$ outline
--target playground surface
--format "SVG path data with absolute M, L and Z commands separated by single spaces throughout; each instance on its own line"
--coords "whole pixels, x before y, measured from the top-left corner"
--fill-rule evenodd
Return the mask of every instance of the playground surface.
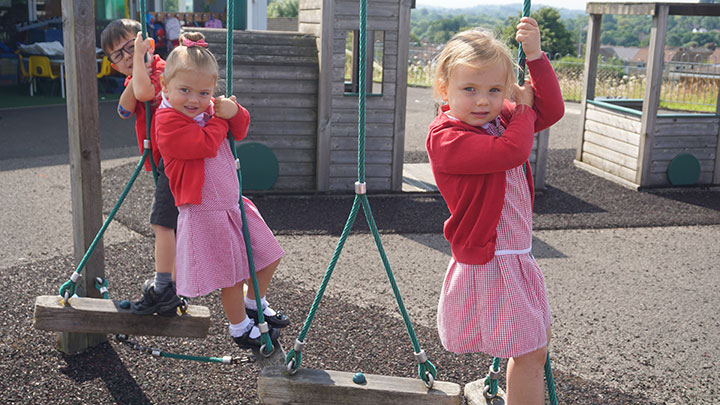
M 545 275 L 553 318 L 551 354 L 560 404 L 711 404 L 720 402 L 720 324 L 718 287 L 720 280 L 720 189 L 632 191 L 572 167 L 579 115 L 578 104 L 567 104 L 567 116 L 551 130 L 546 190 L 536 196 L 534 220 L 534 253 Z M 33 298 L 54 293 L 73 271 L 69 173 L 64 107 L 47 107 L 40 109 L 0 110 L 0 233 L 4 239 L 0 257 L 0 296 L 3 300 L 0 342 L 3 399 L 13 403 L 257 403 L 257 364 L 223 365 L 157 358 L 129 349 L 108 336 L 108 342 L 79 355 L 63 355 L 55 349 L 55 333 L 32 329 Z M 401 320 L 371 235 L 359 214 L 306 340 L 302 367 L 410 377 L 417 377 L 411 344 Z M 437 299 L 450 252 L 441 230 L 447 211 L 437 192 L 413 192 L 368 196 L 385 249 L 422 348 L 438 369 L 438 379 L 464 384 L 484 376 L 492 359 L 480 354 L 456 355 L 443 350 L 434 327 Z M 348 194 L 250 195 L 286 251 L 267 298 L 294 321 L 281 337 L 284 348 L 291 347 L 301 328 L 349 212 L 353 196 Z M 103 241 L 111 298 L 138 298 L 143 280 L 153 273 L 153 241 L 147 221 L 153 188 L 151 175 L 141 175 Z M 138 161 L 131 124 L 114 118 L 114 105 L 100 104 L 104 213 L 110 210 Z M 170 352 L 209 356 L 242 355 L 230 341 L 217 292 L 192 302 L 209 307 L 213 317 L 207 340 L 135 337 L 139 343 Z M 428 89 L 409 89 L 406 162 L 423 165 L 424 130 L 433 112 Z

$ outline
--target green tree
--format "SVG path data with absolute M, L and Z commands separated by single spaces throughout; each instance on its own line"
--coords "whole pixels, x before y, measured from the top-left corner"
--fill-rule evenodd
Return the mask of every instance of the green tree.
M 286 17 L 298 17 L 298 0 L 270 0 L 267 7 L 267 16 L 271 18 Z
M 538 22 L 540 30 L 542 50 L 552 56 L 558 54 L 562 56 L 569 54 L 576 54 L 576 41 L 573 35 L 560 20 L 560 15 L 558 11 L 551 7 L 543 7 L 530 15 Z M 515 40 L 516 28 L 518 22 L 522 15 L 520 12 L 517 17 L 509 17 L 505 23 L 505 27 L 500 32 L 501 39 L 512 48 L 517 49 L 518 44 Z

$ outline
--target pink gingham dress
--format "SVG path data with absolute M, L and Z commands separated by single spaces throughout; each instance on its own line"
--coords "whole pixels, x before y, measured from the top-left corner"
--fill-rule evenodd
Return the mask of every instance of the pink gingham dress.
M 483 265 L 471 265 L 458 262 L 451 258 L 445 277 L 439 301 L 437 321 L 440 338 L 446 350 L 458 353 L 480 352 L 503 358 L 516 357 L 534 351 L 547 345 L 546 330 L 552 323 L 543 274 L 530 252 L 532 240 L 532 217 L 531 198 L 523 165 L 506 171 L 505 199 L 497 229 L 495 258 Z M 501 135 L 504 129 L 496 119 L 496 125 L 489 124 L 486 128 L 491 134 Z
M 204 159 L 204 172 L 205 178 L 202 190 L 202 201 L 200 205 L 185 204 L 178 207 L 179 212 L 177 233 L 176 282 L 178 296 L 194 297 L 205 295 L 217 289 L 231 287 L 244 280 L 250 278 L 249 266 L 242 229 L 242 219 L 239 204 L 239 186 L 234 158 L 228 143 L 223 141 L 215 157 Z M 243 203 L 247 221 L 256 272 L 260 271 L 283 256 L 284 252 L 253 203 L 243 196 Z M 199 117 L 195 118 L 199 125 L 203 125 L 209 117 Z

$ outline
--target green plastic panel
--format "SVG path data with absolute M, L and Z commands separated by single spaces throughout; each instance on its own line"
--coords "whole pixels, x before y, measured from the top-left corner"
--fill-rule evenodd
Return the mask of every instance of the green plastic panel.
M 669 181 L 673 185 L 692 185 L 697 184 L 701 170 L 699 161 L 692 154 L 686 153 L 681 153 L 674 157 L 668 165 L 667 173 Z
M 260 143 L 254 142 L 243 142 L 236 145 L 238 157 L 240 161 L 243 184 L 243 190 L 268 190 L 272 188 L 278 177 L 278 161 L 275 155 L 270 148 Z

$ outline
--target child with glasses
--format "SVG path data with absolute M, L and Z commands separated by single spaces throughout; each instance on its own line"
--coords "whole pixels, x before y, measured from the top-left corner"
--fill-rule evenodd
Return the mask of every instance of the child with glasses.
M 120 118 L 127 119 L 135 115 L 136 119 L 135 129 L 139 148 L 143 152 L 146 135 L 146 114 L 153 116 L 161 101 L 161 84 L 160 80 L 165 68 L 165 62 L 157 55 L 153 55 L 154 43 L 151 38 L 143 39 L 141 31 L 141 24 L 135 20 L 119 19 L 108 24 L 101 34 L 101 46 L 110 61 L 113 68 L 127 77 L 125 83 L 126 87 L 120 98 L 117 109 Z M 142 299 L 132 304 L 132 312 L 141 315 L 159 314 L 169 316 L 176 315 L 176 309 L 181 303 L 177 295 L 173 276 L 175 264 L 176 244 L 175 234 L 178 213 L 164 169 L 164 165 L 155 139 L 151 139 L 152 156 L 156 166 L 158 175 L 150 221 L 155 238 L 155 278 L 145 282 Z M 145 160 L 145 169 L 151 171 L 150 160 Z M 145 111 L 145 102 L 149 102 L 150 111 Z

